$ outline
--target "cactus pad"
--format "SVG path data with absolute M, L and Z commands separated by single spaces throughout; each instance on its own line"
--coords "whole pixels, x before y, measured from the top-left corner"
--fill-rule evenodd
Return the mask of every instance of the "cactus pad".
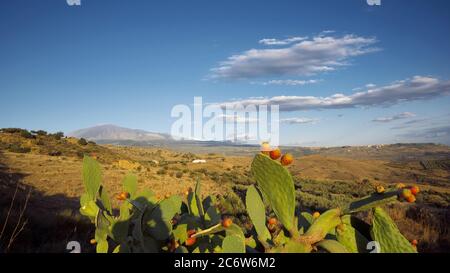
M 257 154 L 253 160 L 251 169 L 254 177 L 259 187 L 267 199 L 279 220 L 287 230 L 291 231 L 294 227 L 293 220 L 294 222 L 295 204 L 295 194 L 294 183 L 291 175 L 287 169 L 283 167 L 280 163 L 263 154 Z

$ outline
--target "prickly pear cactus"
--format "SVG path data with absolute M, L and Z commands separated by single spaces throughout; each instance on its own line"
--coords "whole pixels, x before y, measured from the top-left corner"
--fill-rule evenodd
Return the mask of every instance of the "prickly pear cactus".
M 246 205 L 247 211 L 255 227 L 259 240 L 266 241 L 271 239 L 270 233 L 266 226 L 266 222 L 265 207 L 260 195 L 258 191 L 254 186 L 250 186 L 247 191 L 246 200 Z
M 242 228 L 233 222 L 229 216 L 222 218 L 213 196 L 202 198 L 199 181 L 184 200 L 180 196 L 174 195 L 158 201 L 151 190 L 147 189 L 137 192 L 137 177 L 129 173 L 123 180 L 122 193 L 116 196 L 121 203 L 118 211 L 113 209 L 107 189 L 102 186 L 100 165 L 90 157 L 85 157 L 83 161 L 83 177 L 85 192 L 80 198 L 80 213 L 88 217 L 95 226 L 95 236 L 96 252 L 101 253 L 111 252 L 118 253 L 139 252 L 210 253 L 214 252 L 233 253 L 256 252 L 279 253 L 305 253 L 314 252 L 345 253 L 365 252 L 368 241 L 380 242 L 381 252 L 416 252 L 415 249 L 399 231 L 395 224 L 379 206 L 401 199 L 398 189 L 385 192 L 381 191 L 351 203 L 342 209 L 338 208 L 328 210 L 321 214 L 302 212 L 295 217 L 295 192 L 292 178 L 287 169 L 266 155 L 260 154 L 253 159 L 252 172 L 257 184 L 248 188 L 245 199 L 247 211 L 254 228 L 248 234 L 244 234 Z M 373 222 L 370 226 L 350 213 L 373 209 Z M 268 222 L 265 203 L 273 210 L 276 218 L 271 213 Z
M 332 209 L 327 211 L 321 215 L 313 222 L 309 228 L 304 234 L 300 236 L 300 240 L 308 243 L 313 244 L 320 241 L 324 239 L 329 232 L 334 229 L 338 225 L 342 223 L 340 218 L 341 214 L 341 210 L 338 208 L 336 209 Z
M 415 253 L 417 252 L 411 244 L 400 232 L 395 224 L 386 212 L 381 208 L 378 207 L 373 210 L 373 213 L 372 236 L 375 241 L 379 242 L 380 246 L 380 253 Z
M 365 252 L 367 244 L 368 244 L 369 240 L 361 234 L 358 230 L 353 227 L 351 222 L 352 216 L 350 215 L 345 215 L 341 217 L 342 224 L 341 224 L 336 227 L 336 237 L 337 241 L 341 243 L 347 250 L 348 252 L 355 253 Z
M 257 154 L 254 159 L 251 168 L 252 173 L 259 187 L 270 204 L 279 220 L 288 231 L 294 231 L 295 196 L 294 182 L 291 175 L 287 169 L 283 167 L 280 163 L 263 154 Z

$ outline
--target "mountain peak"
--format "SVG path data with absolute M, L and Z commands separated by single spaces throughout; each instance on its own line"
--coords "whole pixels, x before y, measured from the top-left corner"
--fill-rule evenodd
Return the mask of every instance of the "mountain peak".
M 67 135 L 79 138 L 83 138 L 94 141 L 105 140 L 122 140 L 143 141 L 166 140 L 172 139 L 169 135 L 160 133 L 149 132 L 144 130 L 137 129 L 133 129 L 122 127 L 112 124 L 102 124 L 91 127 L 74 131 L 67 134 Z

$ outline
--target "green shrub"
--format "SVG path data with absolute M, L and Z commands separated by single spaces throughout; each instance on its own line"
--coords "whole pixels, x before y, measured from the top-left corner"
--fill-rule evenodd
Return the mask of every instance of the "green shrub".
M 83 138 L 81 138 L 78 140 L 78 144 L 84 146 L 88 144 L 87 140 Z

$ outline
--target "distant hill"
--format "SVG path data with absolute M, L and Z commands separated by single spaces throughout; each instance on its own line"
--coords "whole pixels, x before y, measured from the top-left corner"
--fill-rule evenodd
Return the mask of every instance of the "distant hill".
M 127 141 L 136 141 L 140 142 L 153 141 L 169 141 L 172 139 L 170 135 L 166 134 L 149 132 L 142 130 L 136 129 L 132 129 L 121 127 L 114 125 L 101 125 L 83 129 L 68 133 L 68 136 L 79 138 L 83 138 L 94 141 L 104 142 Z

